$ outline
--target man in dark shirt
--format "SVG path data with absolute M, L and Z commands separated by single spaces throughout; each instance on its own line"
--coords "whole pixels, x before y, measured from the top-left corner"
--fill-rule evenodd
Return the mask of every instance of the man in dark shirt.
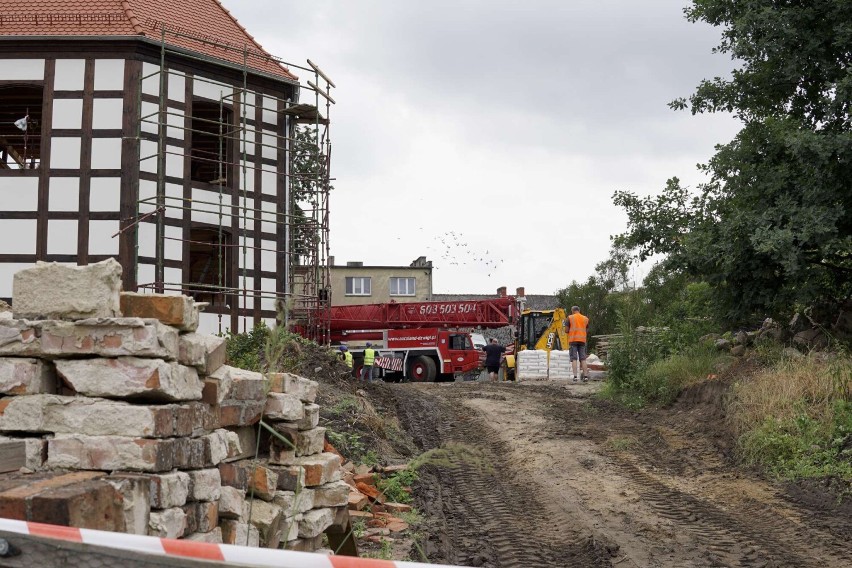
M 505 346 L 499 345 L 496 339 L 492 338 L 489 344 L 482 348 L 486 355 L 485 366 L 489 374 L 491 382 L 496 382 L 497 380 L 501 362 L 501 356 L 506 350 Z

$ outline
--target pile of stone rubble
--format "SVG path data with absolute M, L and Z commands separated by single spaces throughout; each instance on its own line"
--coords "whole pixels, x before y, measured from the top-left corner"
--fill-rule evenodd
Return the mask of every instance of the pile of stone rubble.
M 0 315 L 0 472 L 0 517 L 173 538 L 312 551 L 320 548 L 323 532 L 341 531 L 348 523 L 349 486 L 341 480 L 340 456 L 324 451 L 324 428 L 319 427 L 316 382 L 289 374 L 263 375 L 226 366 L 224 338 L 197 334 L 198 306 L 186 296 L 122 293 L 120 287 L 121 268 L 114 259 L 81 268 L 42 263 L 14 275 L 12 312 Z

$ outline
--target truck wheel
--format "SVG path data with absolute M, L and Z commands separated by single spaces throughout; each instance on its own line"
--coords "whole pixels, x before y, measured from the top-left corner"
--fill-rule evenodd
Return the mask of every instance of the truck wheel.
M 411 381 L 420 382 L 430 382 L 434 381 L 437 375 L 436 365 L 433 359 L 426 356 L 419 356 L 414 358 L 409 368 L 409 376 Z

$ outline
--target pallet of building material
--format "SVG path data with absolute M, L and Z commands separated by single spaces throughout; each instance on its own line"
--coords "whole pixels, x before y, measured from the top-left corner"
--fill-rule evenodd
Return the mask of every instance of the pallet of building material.
M 548 371 L 547 352 L 543 350 L 525 350 L 518 353 L 516 361 L 516 374 L 517 380 L 542 380 L 548 378 Z
M 551 351 L 549 359 L 549 378 L 553 380 L 568 379 L 573 376 L 570 360 L 570 353 L 567 351 Z

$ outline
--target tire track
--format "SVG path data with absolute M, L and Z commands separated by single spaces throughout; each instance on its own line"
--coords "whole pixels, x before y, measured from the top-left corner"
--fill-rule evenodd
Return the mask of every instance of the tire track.
M 421 506 L 432 513 L 439 509 L 427 501 L 438 497 L 441 503 L 440 512 L 444 527 L 433 538 L 445 559 L 453 563 L 500 568 L 530 568 L 538 566 L 564 566 L 568 568 L 609 567 L 611 563 L 606 552 L 589 546 L 585 539 L 573 531 L 567 531 L 562 545 L 554 548 L 551 542 L 538 538 L 539 529 L 550 533 L 553 528 L 541 512 L 543 508 L 528 487 L 513 484 L 500 474 L 509 470 L 502 458 L 509 450 L 488 435 L 488 430 L 484 423 L 454 401 L 455 393 L 447 389 L 449 397 L 436 397 L 418 389 L 417 396 L 399 396 L 398 401 L 398 414 L 403 424 L 423 451 L 459 442 L 481 450 L 488 467 L 464 462 L 453 468 L 430 466 L 424 469 L 416 496 Z

